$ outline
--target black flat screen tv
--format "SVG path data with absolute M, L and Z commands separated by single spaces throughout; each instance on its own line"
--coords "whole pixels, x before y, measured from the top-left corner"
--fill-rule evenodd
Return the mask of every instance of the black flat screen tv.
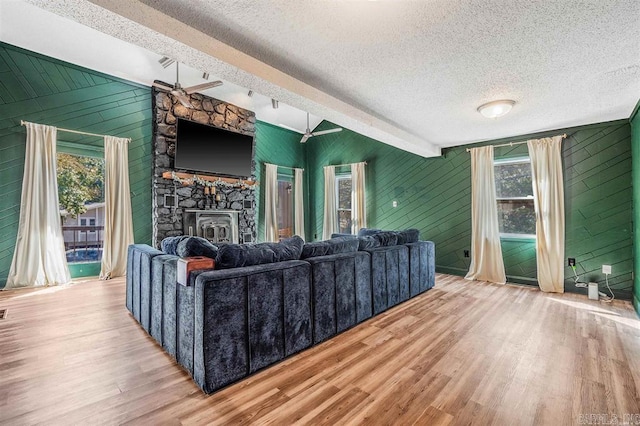
M 253 137 L 219 128 L 182 119 L 177 120 L 177 135 L 174 168 L 230 177 L 247 178 L 251 176 L 252 172 L 253 144 Z

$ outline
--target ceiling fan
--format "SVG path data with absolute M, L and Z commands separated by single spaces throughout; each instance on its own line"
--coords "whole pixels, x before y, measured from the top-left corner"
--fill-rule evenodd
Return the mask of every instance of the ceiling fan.
M 173 86 L 164 84 L 162 83 L 154 82 L 153 86 L 167 91 L 177 99 L 184 106 L 188 108 L 194 108 L 189 99 L 190 94 L 205 90 L 222 85 L 224 83 L 219 80 L 200 84 L 183 88 L 179 82 L 179 63 L 176 61 L 176 82 Z
M 309 138 L 314 136 L 318 136 L 331 133 L 338 132 L 342 131 L 343 129 L 339 127 L 331 129 L 314 132 L 311 132 L 309 122 L 309 114 L 307 111 L 307 127 L 305 132 L 303 135 L 302 140 L 301 138 L 300 143 L 306 143 Z

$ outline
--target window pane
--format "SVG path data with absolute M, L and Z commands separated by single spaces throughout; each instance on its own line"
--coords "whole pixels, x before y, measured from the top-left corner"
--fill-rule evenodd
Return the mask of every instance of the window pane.
M 338 179 L 338 204 L 337 209 L 351 209 L 351 192 L 352 182 L 350 178 L 346 179 Z
M 499 228 L 501 233 L 516 234 L 524 234 L 535 235 L 535 213 L 533 200 L 498 200 L 498 208 Z
M 494 169 L 495 173 L 496 189 L 497 198 L 525 197 L 533 196 L 530 163 L 526 163 L 504 164 L 496 164 Z
M 339 233 L 351 233 L 351 210 L 338 210 L 338 219 Z

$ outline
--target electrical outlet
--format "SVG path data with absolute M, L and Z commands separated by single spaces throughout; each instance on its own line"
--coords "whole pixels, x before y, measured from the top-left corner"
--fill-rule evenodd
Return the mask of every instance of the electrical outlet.
M 608 275 L 612 273 L 612 269 L 611 265 L 602 265 L 602 272 L 603 274 Z
M 469 258 L 470 257 L 470 253 L 469 250 L 464 250 L 464 256 L 465 258 Z
M 568 258 L 568 266 L 571 267 L 576 265 L 576 261 L 575 258 Z

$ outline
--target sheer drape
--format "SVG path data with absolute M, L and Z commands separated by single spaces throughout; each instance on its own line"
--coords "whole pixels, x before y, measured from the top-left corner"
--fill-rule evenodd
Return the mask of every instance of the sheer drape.
M 126 275 L 127 247 L 134 242 L 129 176 L 128 147 L 128 139 L 104 136 L 105 164 L 105 209 L 104 242 L 100 275 L 100 279 L 109 279 Z
M 57 182 L 56 140 L 57 128 L 31 123 L 25 123 L 27 132 L 24 169 L 21 198 L 21 206 L 16 244 L 5 290 L 22 287 L 34 287 L 63 284 L 70 281 L 70 275 L 66 259 L 63 233 L 61 227 Z
M 294 199 L 295 203 L 294 210 L 294 233 L 304 239 L 305 239 L 304 210 L 304 189 L 303 169 L 298 168 L 294 168 Z
M 547 292 L 564 292 L 564 253 L 565 225 L 562 156 L 561 150 L 562 136 L 527 141 L 531 160 L 532 178 L 535 207 L 536 225 L 536 249 L 538 282 L 541 290 Z
M 278 242 L 278 222 L 277 217 L 278 195 L 277 165 L 265 163 L 265 187 L 265 241 L 270 242 Z
M 324 209 L 323 232 L 323 240 L 330 239 L 332 234 L 336 232 L 336 193 L 335 170 L 335 166 L 324 166 Z
M 497 283 L 506 283 L 506 277 L 501 249 L 498 221 L 493 159 L 493 146 L 486 146 L 471 149 L 472 211 L 472 232 L 471 261 L 470 268 L 465 278 L 472 280 L 487 281 Z
M 365 197 L 365 163 L 363 162 L 351 164 L 352 190 L 352 233 L 357 234 L 360 228 L 367 228 Z

